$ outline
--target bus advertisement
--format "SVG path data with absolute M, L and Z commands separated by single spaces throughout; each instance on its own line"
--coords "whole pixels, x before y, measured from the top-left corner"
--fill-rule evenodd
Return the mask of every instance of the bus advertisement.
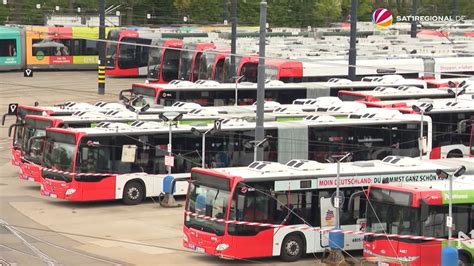
M 446 171 L 452 171 L 464 163 L 470 163 L 470 172 L 472 172 L 472 159 L 446 159 L 442 162 L 421 161 L 416 159 L 396 156 L 389 156 L 380 161 L 340 163 L 340 182 L 341 216 L 336 218 L 335 209 L 331 203 L 336 194 L 337 178 L 337 163 L 322 164 L 314 161 L 293 159 L 285 165 L 263 161 L 256 161 L 246 167 L 212 169 L 192 168 L 185 208 L 183 232 L 183 246 L 194 251 L 231 259 L 279 256 L 286 261 L 296 261 L 307 253 L 323 252 L 328 246 L 328 234 L 311 228 L 333 229 L 339 217 L 341 229 L 356 232 L 363 230 L 366 223 L 364 188 L 373 183 L 381 183 L 388 180 L 420 183 L 438 179 L 434 169 L 442 169 Z M 362 250 L 362 236 L 355 234 L 344 234 L 344 250 Z M 470 162 L 456 160 L 471 160 Z
M 413 266 L 432 265 L 441 265 L 442 249 L 448 245 L 448 226 L 447 228 L 449 190 L 447 185 L 448 181 L 445 180 L 414 184 L 371 184 L 368 191 L 367 216 L 366 232 L 402 235 L 410 235 L 407 237 L 365 236 L 363 243 L 364 249 L 364 256 L 378 258 L 382 260 L 393 261 L 398 263 L 385 263 L 389 265 L 398 265 L 402 263 Z M 472 239 L 472 235 L 474 228 L 474 176 L 463 176 L 453 179 L 452 200 L 453 237 L 457 240 L 451 240 L 452 246 L 458 249 L 458 265 L 473 265 L 474 243 Z M 417 239 L 413 239 L 417 236 L 447 239 L 443 241 Z

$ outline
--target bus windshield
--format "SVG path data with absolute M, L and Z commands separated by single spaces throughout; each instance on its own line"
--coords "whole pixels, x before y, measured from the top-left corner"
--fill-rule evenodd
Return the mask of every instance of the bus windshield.
M 180 50 L 171 48 L 167 48 L 164 53 L 163 57 L 162 72 L 162 77 L 163 81 L 168 82 L 174 80 L 178 78 L 178 69 L 180 57 Z
M 374 188 L 370 192 L 370 196 L 371 204 L 367 204 L 367 226 L 366 231 L 369 232 L 394 234 L 407 235 L 420 235 L 419 209 L 410 206 L 412 197 L 410 193 Z
M 201 58 L 199 70 L 199 79 L 207 80 L 212 78 L 213 65 L 216 57 L 216 53 L 204 53 Z
M 43 151 L 43 141 L 40 139 L 35 139 L 30 142 L 29 140 L 32 138 L 45 136 L 46 134 L 45 129 L 32 127 L 25 127 L 24 132 L 24 139 L 27 141 L 24 141 L 23 145 L 23 149 L 25 157 L 25 159 L 34 163 L 39 164 L 40 162 Z
M 222 178 L 215 177 L 204 174 L 193 172 L 192 177 L 193 182 L 190 183 L 188 194 L 188 202 L 186 210 L 194 213 L 220 219 L 224 219 L 226 215 L 228 202 L 230 195 L 230 189 L 229 180 Z M 193 216 L 187 215 L 185 221 L 185 226 L 193 228 L 218 235 L 224 235 L 225 224 Z
M 44 167 L 56 170 L 69 172 L 73 171 L 74 157 L 76 147 L 74 143 L 66 142 L 66 139 L 57 141 L 54 137 L 48 136 L 44 145 L 43 164 Z
M 106 65 L 109 67 L 115 67 L 116 51 L 117 47 L 117 43 L 116 43 L 119 39 L 119 31 L 111 30 L 108 35 L 108 40 L 113 41 L 111 42 L 107 42 L 106 45 Z
M 179 79 L 184 80 L 190 80 L 191 76 L 193 56 L 194 55 L 194 51 L 182 51 L 181 54 L 180 66 L 179 75 Z

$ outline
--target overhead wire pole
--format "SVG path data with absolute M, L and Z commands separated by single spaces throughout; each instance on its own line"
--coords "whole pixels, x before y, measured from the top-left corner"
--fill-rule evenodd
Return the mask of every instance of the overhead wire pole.
M 236 48 L 237 30 L 237 0 L 231 0 L 231 14 L 232 18 L 231 27 L 231 51 L 230 62 L 229 77 L 233 77 L 236 76 L 236 59 L 235 55 L 237 54 Z
M 359 0 L 352 0 L 351 5 L 351 10 L 350 31 L 350 40 L 349 57 L 348 76 L 350 80 L 354 81 L 356 78 L 356 43 L 357 21 L 357 1 Z
M 264 105 L 265 83 L 265 60 L 266 26 L 267 6 L 267 2 L 262 0 L 260 3 L 260 19 L 259 52 L 258 76 L 257 93 L 257 103 L 256 122 L 255 141 L 259 142 L 264 140 Z M 263 153 L 260 147 L 257 151 L 257 160 L 263 160 Z
M 100 19 L 99 28 L 99 37 L 98 48 L 99 52 L 98 73 L 98 94 L 100 95 L 104 95 L 105 93 L 105 63 L 106 59 L 105 50 L 105 0 L 99 0 L 99 15 Z
M 452 16 L 455 17 L 458 15 L 458 1 L 456 0 L 452 0 Z
M 416 38 L 417 28 L 417 23 L 415 19 L 414 18 L 416 17 L 417 13 L 417 0 L 412 0 L 412 8 L 411 13 L 412 17 L 411 24 L 411 38 Z

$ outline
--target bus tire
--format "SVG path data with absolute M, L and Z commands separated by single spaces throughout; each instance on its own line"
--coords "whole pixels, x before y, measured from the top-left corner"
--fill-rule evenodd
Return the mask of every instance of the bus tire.
M 447 155 L 447 158 L 463 158 L 463 153 L 458 149 L 450 151 Z
M 289 262 L 293 262 L 298 260 L 303 256 L 304 252 L 304 242 L 302 238 L 298 235 L 296 234 L 290 234 L 284 238 L 281 248 L 281 252 L 280 256 L 282 260 Z
M 142 202 L 145 196 L 145 192 L 144 187 L 140 182 L 132 180 L 127 183 L 126 184 L 124 188 L 123 195 L 123 203 L 127 205 L 134 205 L 138 204 Z
M 458 265 L 461 266 L 472 266 L 473 264 L 473 263 L 470 258 L 469 255 L 468 255 L 464 253 L 459 253 L 458 261 Z

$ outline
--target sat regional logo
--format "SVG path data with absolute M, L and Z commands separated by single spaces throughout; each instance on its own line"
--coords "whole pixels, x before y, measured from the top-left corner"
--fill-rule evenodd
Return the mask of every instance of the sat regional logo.
M 377 28 L 379 29 L 383 29 L 388 27 L 392 25 L 393 19 L 393 17 L 391 13 L 388 9 L 383 8 L 379 8 L 375 10 L 372 16 L 372 21 Z

